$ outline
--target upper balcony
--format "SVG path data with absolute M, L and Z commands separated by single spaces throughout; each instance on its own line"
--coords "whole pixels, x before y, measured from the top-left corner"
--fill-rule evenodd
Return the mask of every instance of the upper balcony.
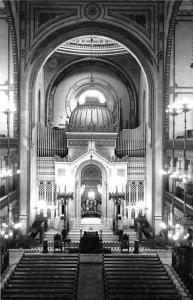
M 176 207 L 179 211 L 183 212 L 184 206 L 183 194 L 181 195 L 174 195 L 174 207 Z M 193 196 L 191 195 L 187 195 L 186 198 L 186 208 L 187 214 L 193 216 Z M 165 191 L 164 193 L 164 197 L 165 201 L 169 202 L 171 205 L 173 201 L 173 196 L 171 192 Z
M 175 152 L 174 150 L 174 155 L 178 157 L 183 157 L 184 145 L 184 139 L 182 138 L 178 138 L 180 139 L 175 139 L 174 144 Z M 186 158 L 190 160 L 193 160 L 193 138 L 187 138 L 186 141 Z M 170 155 L 170 154 L 172 150 L 173 145 L 173 141 L 171 140 L 166 140 L 165 144 L 166 154 Z
M 8 146 L 11 151 L 15 150 L 15 152 L 18 148 L 18 139 L 16 138 L 9 138 L 9 139 L 6 137 L 0 137 L 0 152 L 5 151 L 7 152 L 8 150 Z

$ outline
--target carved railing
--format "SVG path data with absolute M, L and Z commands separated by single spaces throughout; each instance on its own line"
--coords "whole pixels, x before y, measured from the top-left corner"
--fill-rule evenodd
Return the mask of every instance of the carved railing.
M 56 155 L 64 157 L 67 153 L 67 144 L 65 130 L 61 129 L 57 129 L 46 127 L 38 122 L 37 127 L 37 155 L 40 157 L 52 157 Z
M 123 129 L 119 134 L 117 139 L 116 152 L 115 152 L 118 157 L 128 156 L 131 157 L 144 157 L 145 155 L 146 143 L 145 124 L 144 122 L 143 124 L 138 127 L 134 129 Z

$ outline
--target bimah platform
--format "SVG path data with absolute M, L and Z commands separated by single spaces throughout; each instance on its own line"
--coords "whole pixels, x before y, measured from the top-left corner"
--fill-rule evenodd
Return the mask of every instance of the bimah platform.
M 100 242 L 98 232 L 88 232 L 84 231 L 84 233 L 80 240 L 80 253 L 99 253 L 100 251 Z

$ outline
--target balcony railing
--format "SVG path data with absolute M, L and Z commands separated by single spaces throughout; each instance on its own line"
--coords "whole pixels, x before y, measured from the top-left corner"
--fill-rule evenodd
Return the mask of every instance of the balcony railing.
M 12 203 L 12 202 L 17 200 L 18 193 L 19 192 L 15 190 L 9 193 L 9 204 Z M 1 209 L 7 206 L 8 200 L 8 195 L 6 195 L 0 198 L 0 209 Z
M 184 139 L 175 139 L 175 150 L 184 150 Z M 192 151 L 193 147 L 193 138 L 188 138 L 186 141 L 186 150 L 190 151 L 188 150 Z M 172 149 L 172 145 L 173 141 L 171 140 L 167 140 L 165 144 L 166 149 Z
M 182 212 L 183 212 L 184 206 L 184 200 L 183 200 L 180 198 L 176 196 L 174 196 L 174 206 L 179 210 Z M 187 198 L 186 201 L 187 201 L 186 204 L 187 214 L 193 215 L 193 198 L 192 196 L 192 200 Z M 165 191 L 164 193 L 164 197 L 165 201 L 167 201 L 172 204 L 173 198 L 173 197 L 172 193 Z
M 8 138 L 6 137 L 0 137 L 0 148 L 3 149 L 7 149 L 8 147 Z M 18 139 L 16 138 L 10 138 L 9 141 L 9 147 L 12 148 L 13 148 L 13 149 L 18 147 Z

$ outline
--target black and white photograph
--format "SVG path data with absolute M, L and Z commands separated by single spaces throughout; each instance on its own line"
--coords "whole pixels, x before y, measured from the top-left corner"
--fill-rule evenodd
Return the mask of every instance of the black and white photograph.
M 193 0 L 0 0 L 0 213 L 1 285 L 0 300 L 193 300 Z

